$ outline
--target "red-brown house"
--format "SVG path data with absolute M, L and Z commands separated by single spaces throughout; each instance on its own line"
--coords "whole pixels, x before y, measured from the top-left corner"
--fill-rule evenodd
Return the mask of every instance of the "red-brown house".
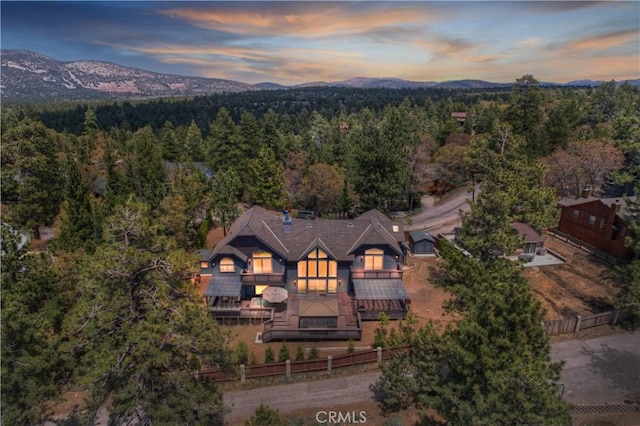
M 627 225 L 631 218 L 630 213 L 627 209 L 627 204 L 624 198 L 598 198 L 591 196 L 576 198 L 565 198 L 560 201 L 561 213 L 558 230 L 584 242 L 617 258 L 625 260 L 630 259 L 634 256 L 634 251 L 625 246 L 625 236 L 631 236 L 632 232 Z

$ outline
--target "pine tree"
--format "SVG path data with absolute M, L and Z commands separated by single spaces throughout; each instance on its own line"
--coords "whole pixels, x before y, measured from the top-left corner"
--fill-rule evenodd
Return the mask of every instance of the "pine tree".
M 192 120 L 187 130 L 185 144 L 184 148 L 187 157 L 196 162 L 205 160 L 205 149 L 201 131 L 194 120 Z
M 282 209 L 286 203 L 286 191 L 282 164 L 277 161 L 273 152 L 269 147 L 265 146 L 258 152 L 258 157 L 249 161 L 249 175 L 251 178 L 250 185 L 248 189 L 252 201 L 255 204 L 270 208 Z
M 634 330 L 640 323 L 640 259 L 636 256 L 630 263 L 616 267 L 614 275 L 618 283 L 620 290 L 615 299 L 616 308 L 624 310 L 625 313 L 630 315 L 628 322 Z M 634 250 L 636 254 L 640 254 L 640 200 L 636 197 L 635 199 L 629 198 L 625 199 L 631 218 L 628 223 L 629 235 L 625 239 L 626 245 Z M 635 189 L 636 194 L 640 194 L 640 184 Z
M 288 346 L 283 342 L 279 350 L 278 358 L 278 362 L 284 362 L 288 360 L 290 360 L 290 355 Z
M 463 262 L 469 263 L 468 272 L 456 288 L 465 287 L 469 289 L 463 304 L 464 316 L 455 329 L 449 329 L 445 334 L 441 349 L 442 358 L 446 363 L 446 371 L 442 376 L 429 405 L 452 424 L 534 424 L 569 425 L 571 421 L 567 404 L 561 400 L 557 385 L 561 365 L 551 362 L 549 340 L 540 324 L 543 318 L 543 311 L 539 302 L 535 300 L 521 269 L 508 259 L 498 259 L 480 263 L 464 257 Z
M 1 400 L 2 406 L 1 423 L 6 425 L 31 424 L 42 424 L 46 408 L 43 402 L 58 395 L 62 369 L 62 361 L 59 349 L 59 339 L 62 321 L 72 302 L 73 288 L 72 280 L 68 280 L 55 268 L 51 256 L 46 253 L 27 253 L 27 240 L 3 222 L 1 226 L 1 283 L 2 289 L 1 330 Z M 63 268 L 73 269 L 73 265 L 58 257 L 55 264 L 64 264 Z
M 110 400 L 109 420 L 115 424 L 134 422 L 145 424 L 220 424 L 225 410 L 215 384 L 196 377 L 201 366 L 220 367 L 229 370 L 232 363 L 226 335 L 221 332 L 216 322 L 206 311 L 190 282 L 196 260 L 183 252 L 170 250 L 164 240 L 157 235 L 149 207 L 132 197 L 125 204 L 116 206 L 113 215 L 107 218 L 104 229 L 105 241 L 93 255 L 87 256 L 78 265 L 83 285 L 79 290 L 79 299 L 66 319 L 65 330 L 69 338 L 64 347 L 64 352 L 75 367 L 73 376 L 78 384 L 90 385 L 90 394 L 87 401 L 89 423 L 93 422 L 98 409 L 105 401 Z
M 183 159 L 188 156 L 178 141 L 174 125 L 171 121 L 166 121 L 161 130 L 160 131 L 160 141 L 162 145 L 163 158 L 168 161 L 173 162 L 181 161 Z
M 218 172 L 214 177 L 212 184 L 213 199 L 212 206 L 212 211 L 213 215 L 223 228 L 224 235 L 226 235 L 228 229 L 235 220 L 239 217 L 240 213 L 238 206 L 238 194 L 240 191 L 241 182 L 237 174 L 233 168 L 229 168 L 225 170 Z
M 218 112 L 214 121 L 210 125 L 209 135 L 207 139 L 207 145 L 206 154 L 207 162 L 211 168 L 218 172 L 243 164 L 246 160 L 249 149 L 244 145 L 244 141 L 241 137 L 238 127 L 234 122 L 228 110 L 223 107 Z
M 65 180 L 64 191 L 65 201 L 63 205 L 63 211 L 59 234 L 54 243 L 56 247 L 68 251 L 73 251 L 81 247 L 84 247 L 91 251 L 95 242 L 96 231 L 95 228 L 95 222 L 89 198 L 88 187 L 83 181 L 76 161 L 68 154 L 64 162 L 65 175 Z
M 50 225 L 58 213 L 60 204 L 62 200 L 62 177 L 57 159 L 58 150 L 56 136 L 39 122 L 27 118 L 8 128 L 2 127 L 2 151 L 1 155 L 2 189 L 2 195 L 3 203 L 8 205 L 10 209 L 8 216 L 12 222 L 33 229 L 35 239 L 40 239 L 40 225 Z
M 554 223 L 556 219 L 556 198 L 554 189 L 542 186 L 544 171 L 543 165 L 530 160 L 523 151 L 524 145 L 522 139 L 512 133 L 510 126 L 498 123 L 496 127 L 496 134 L 491 137 L 485 134 L 477 137 L 467 151 L 468 167 L 483 174 L 480 194 L 476 202 L 471 205 L 471 212 L 462 215 L 463 225 L 459 234 L 459 239 L 466 249 L 483 260 L 498 257 L 512 253 L 520 243 L 520 239 L 510 226 L 514 222 L 523 222 L 540 231 Z
M 166 193 L 166 170 L 160 146 L 156 142 L 156 138 L 150 126 L 146 126 L 135 133 L 130 141 L 130 152 L 125 161 L 125 165 L 126 175 L 129 180 L 129 185 L 133 187 L 136 195 L 144 200 L 153 208 L 157 208 L 164 197 Z

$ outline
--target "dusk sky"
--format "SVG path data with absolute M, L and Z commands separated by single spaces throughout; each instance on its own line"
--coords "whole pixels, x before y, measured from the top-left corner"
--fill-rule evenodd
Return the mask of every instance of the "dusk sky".
M 540 81 L 565 82 L 578 79 L 620 80 L 640 78 L 640 2 L 597 1 L 591 2 L 522 1 L 502 2 L 461 1 L 435 2 L 134 2 L 15 2 L 3 0 L 1 4 L 1 48 L 32 50 L 63 61 L 94 59 L 165 73 L 228 79 L 252 83 L 269 81 L 289 85 L 315 81 L 337 81 L 357 77 L 393 77 L 417 81 L 440 81 L 462 79 L 479 79 L 496 82 L 511 82 L 525 74 L 532 74 Z

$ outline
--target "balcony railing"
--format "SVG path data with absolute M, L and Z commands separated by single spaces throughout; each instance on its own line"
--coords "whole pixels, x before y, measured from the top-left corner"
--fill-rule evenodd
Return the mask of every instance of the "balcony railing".
M 356 326 L 341 328 L 309 328 L 301 329 L 284 322 L 275 321 L 273 317 L 264 323 L 264 330 L 262 334 L 262 339 L 264 343 L 276 340 L 347 340 L 351 339 L 356 340 L 361 340 L 362 335 L 361 314 L 356 312 Z
M 263 331 L 262 338 L 264 343 L 276 340 L 288 341 L 295 340 L 347 340 L 351 339 L 356 340 L 361 340 L 362 330 L 353 328 L 351 329 L 279 329 L 274 328 Z
M 403 274 L 402 270 L 373 270 L 351 269 L 351 279 L 402 279 Z
M 243 283 L 259 283 L 280 284 L 280 285 L 284 284 L 284 273 L 262 273 L 242 272 L 241 279 Z

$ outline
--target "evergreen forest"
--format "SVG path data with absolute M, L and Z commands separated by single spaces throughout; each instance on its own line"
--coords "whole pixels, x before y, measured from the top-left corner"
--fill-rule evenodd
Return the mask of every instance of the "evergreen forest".
M 207 312 L 192 283 L 208 231 L 216 225 L 226 231 L 246 206 L 260 205 L 270 209 L 311 209 L 320 217 L 345 217 L 375 208 L 383 212 L 415 211 L 423 194 L 442 195 L 457 187 L 480 185 L 480 194 L 462 219 L 460 234 L 473 260 L 444 249 L 444 285 L 454 295 L 449 308 L 461 313 L 458 325 L 439 334 L 430 326 L 417 329 L 408 321 L 403 334 L 380 342 L 388 346 L 411 343 L 415 350 L 386 363 L 376 389 L 383 410 L 389 413 L 412 406 L 432 409 L 449 424 L 570 424 L 569 410 L 555 388 L 561 366 L 550 362 L 550 342 L 539 325 L 543 314 L 517 264 L 507 262 L 499 256 L 519 244 L 508 228 L 512 221 L 523 221 L 539 231 L 556 224 L 558 198 L 577 195 L 588 185 L 598 195 L 615 186 L 630 188 L 640 180 L 640 88 L 612 81 L 597 87 L 543 87 L 532 75 L 524 75 L 509 88 L 488 90 L 311 88 L 213 95 L 195 98 L 83 104 L 55 104 L 2 107 L 2 217 L 2 343 L 1 366 L 2 424 L 41 424 L 49 403 L 71 388 L 88 390 L 82 421 L 92 424 L 100 406 L 109 401 L 112 424 L 222 424 L 225 411 L 219 387 L 196 376 L 201 367 L 219 367 L 232 373 L 238 360 L 227 335 Z M 617 268 L 621 291 L 616 302 L 640 316 L 640 259 Z M 640 205 L 635 202 L 632 229 L 640 237 Z M 43 229 L 54 228 L 56 237 L 44 243 Z M 627 242 L 640 251 L 638 237 Z

